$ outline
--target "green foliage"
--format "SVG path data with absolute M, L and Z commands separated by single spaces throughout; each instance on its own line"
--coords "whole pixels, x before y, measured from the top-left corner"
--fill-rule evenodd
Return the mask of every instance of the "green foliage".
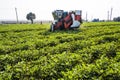
M 49 24 L 45 24 L 41 25 L 37 24 L 32 25 L 28 24 L 14 24 L 0 25 L 0 80 L 97 80 L 95 79 L 104 80 L 119 80 L 120 78 L 120 27 L 120 23 L 116 22 L 100 22 L 98 23 L 83 23 L 82 27 L 80 29 L 76 30 L 57 31 L 53 32 L 49 32 Z

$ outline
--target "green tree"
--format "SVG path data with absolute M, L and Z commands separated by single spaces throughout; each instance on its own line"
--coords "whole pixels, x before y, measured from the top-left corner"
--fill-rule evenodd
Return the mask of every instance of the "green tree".
M 115 21 L 120 22 L 120 17 L 116 17 L 112 19 Z
M 33 23 L 33 19 L 37 18 L 36 17 L 34 13 L 30 12 L 31 13 L 28 13 L 26 17 L 28 21 L 29 20 L 30 20 L 32 25 Z

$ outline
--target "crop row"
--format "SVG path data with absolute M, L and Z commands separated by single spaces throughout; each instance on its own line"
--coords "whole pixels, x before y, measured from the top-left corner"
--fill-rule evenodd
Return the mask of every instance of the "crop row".
M 42 25 L 35 24 L 35 25 L 1 25 L 0 28 L 0 59 L 0 79 L 3 80 L 19 80 L 17 79 L 26 80 L 36 80 L 34 79 L 47 80 L 58 79 L 63 80 L 63 79 L 67 80 L 86 79 L 114 79 L 119 80 L 120 78 L 120 73 L 119 69 L 120 63 L 120 32 L 120 27 L 119 23 L 87 23 L 82 25 L 84 26 L 83 28 L 82 26 L 80 30 L 72 31 L 71 30 L 61 31 L 49 32 L 48 27 L 49 29 L 49 25 L 44 24 Z M 90 25 L 88 26 L 85 25 Z

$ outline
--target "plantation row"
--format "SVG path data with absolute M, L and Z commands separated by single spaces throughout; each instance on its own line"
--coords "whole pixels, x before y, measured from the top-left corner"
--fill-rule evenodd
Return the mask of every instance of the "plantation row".
M 112 22 L 107 22 L 103 23 L 84 23 L 80 29 L 78 30 L 73 31 L 69 30 L 61 31 L 49 32 L 49 24 L 45 24 L 41 25 L 37 24 L 32 25 L 26 24 L 18 25 L 20 24 L 12 25 L 0 25 L 0 79 L 3 80 L 19 80 L 17 79 L 24 80 L 51 80 L 58 79 L 63 80 L 94 79 L 105 79 L 110 80 L 108 79 L 116 80 L 120 79 L 120 61 L 120 29 L 120 23 Z

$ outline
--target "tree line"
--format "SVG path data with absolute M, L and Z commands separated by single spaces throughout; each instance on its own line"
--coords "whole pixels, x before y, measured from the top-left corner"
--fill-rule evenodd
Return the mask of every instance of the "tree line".
M 117 17 L 113 18 L 113 22 L 114 21 L 120 22 L 120 17 Z

